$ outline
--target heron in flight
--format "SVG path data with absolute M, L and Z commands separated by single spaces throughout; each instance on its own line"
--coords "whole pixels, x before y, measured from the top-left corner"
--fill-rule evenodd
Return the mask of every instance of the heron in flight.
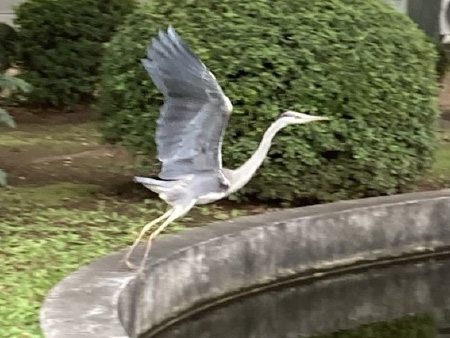
M 328 120 L 328 118 L 289 111 L 284 112 L 270 125 L 253 155 L 240 167 L 232 171 L 222 166 L 221 146 L 224 133 L 233 107 L 229 99 L 224 93 L 213 74 L 191 50 L 170 25 L 166 32 L 160 31 L 147 49 L 147 58 L 142 59 L 142 63 L 154 83 L 164 96 L 165 100 L 160 110 L 155 137 L 158 158 L 162 165 L 158 179 L 143 177 L 135 177 L 134 181 L 142 184 L 150 190 L 158 194 L 170 207 L 163 215 L 144 226 L 139 235 L 125 256 L 125 263 L 132 268 L 129 258 L 133 250 L 142 238 L 152 227 L 161 222 L 159 226 L 149 237 L 145 253 L 141 263 L 141 269 L 148 256 L 152 240 L 172 222 L 187 213 L 194 205 L 207 204 L 221 199 L 243 187 L 252 177 L 263 162 L 271 146 L 271 141 L 278 131 L 291 124 L 304 124 L 315 121 Z

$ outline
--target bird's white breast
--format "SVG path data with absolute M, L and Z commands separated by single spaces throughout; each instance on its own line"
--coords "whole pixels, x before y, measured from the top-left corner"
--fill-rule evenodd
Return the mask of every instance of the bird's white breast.
M 212 192 L 200 197 L 197 201 L 196 205 L 197 204 L 206 204 L 211 203 L 215 201 L 219 200 L 226 196 L 228 194 L 225 192 Z

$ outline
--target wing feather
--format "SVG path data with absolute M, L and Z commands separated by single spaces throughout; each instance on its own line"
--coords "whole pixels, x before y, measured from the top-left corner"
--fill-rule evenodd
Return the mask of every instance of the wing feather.
M 188 47 L 178 35 L 173 28 L 169 27 L 167 32 L 159 32 L 158 38 L 153 38 L 151 45 L 147 50 L 147 58 L 141 61 L 157 88 L 164 94 L 165 101 L 160 110 L 160 115 L 157 121 L 156 140 L 158 152 L 158 159 L 163 163 L 159 177 L 168 180 L 176 180 L 189 175 L 210 172 L 218 172 L 222 169 L 221 156 L 221 142 L 232 108 L 230 101 L 217 82 L 214 76 L 195 54 Z

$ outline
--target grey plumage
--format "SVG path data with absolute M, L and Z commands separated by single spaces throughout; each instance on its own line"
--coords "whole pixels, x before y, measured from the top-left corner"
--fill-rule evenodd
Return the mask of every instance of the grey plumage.
M 161 179 L 174 180 L 180 179 L 190 174 L 216 174 L 221 167 L 220 156 L 220 143 L 230 115 L 232 107 L 215 78 L 202 62 L 193 54 L 180 38 L 173 28 L 169 27 L 167 33 L 159 32 L 159 39 L 152 38 L 152 46 L 147 53 L 148 59 L 143 59 L 142 63 L 159 90 L 164 94 L 165 100 L 157 123 L 156 140 L 158 152 L 158 158 L 162 163 L 162 169 L 159 175 Z
M 165 101 L 160 110 L 155 138 L 159 160 L 162 164 L 158 179 L 135 177 L 135 181 L 142 184 L 159 195 L 159 197 L 172 207 L 163 215 L 145 226 L 125 257 L 125 262 L 130 265 L 129 256 L 144 234 L 154 225 L 163 220 L 165 221 L 150 235 L 141 268 L 149 252 L 151 241 L 171 222 L 187 213 L 196 204 L 205 204 L 218 200 L 239 189 L 247 183 L 262 163 L 271 145 L 271 140 L 280 129 L 291 124 L 301 124 L 328 119 L 324 117 L 313 116 L 290 111 L 284 113 L 268 128 L 258 148 L 248 161 L 235 170 L 222 168 L 221 143 L 232 109 L 232 105 L 213 75 L 183 41 L 171 26 L 165 32 L 159 32 L 158 38 L 154 38 L 147 50 L 147 58 L 143 59 L 142 63 L 154 83 L 163 94 Z

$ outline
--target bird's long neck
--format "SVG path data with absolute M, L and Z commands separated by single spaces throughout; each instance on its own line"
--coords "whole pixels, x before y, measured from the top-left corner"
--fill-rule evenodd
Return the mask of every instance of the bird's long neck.
M 276 135 L 279 130 L 280 130 L 287 125 L 281 120 L 278 120 L 273 123 L 270 126 L 265 132 L 261 142 L 257 149 L 247 161 L 241 166 L 233 171 L 233 181 L 230 188 L 230 193 L 233 193 L 241 188 L 250 180 L 257 170 L 262 164 L 271 146 L 273 137 Z

